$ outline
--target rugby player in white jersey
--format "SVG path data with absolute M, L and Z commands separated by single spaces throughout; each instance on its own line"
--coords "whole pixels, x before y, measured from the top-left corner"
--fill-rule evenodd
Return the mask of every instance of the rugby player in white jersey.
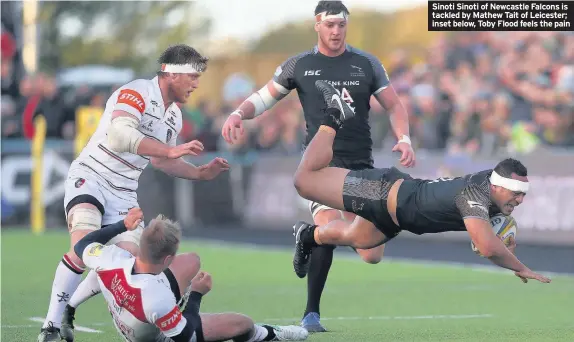
M 204 272 L 198 272 L 200 268 L 199 257 L 192 253 L 177 254 L 181 237 L 179 225 L 160 216 L 152 220 L 143 231 L 140 242 L 140 252 L 136 257 L 114 245 L 103 246 L 111 239 L 127 231 L 138 230 L 143 217 L 140 208 L 133 208 L 123 220 L 88 234 L 76 244 L 74 251 L 87 267 L 97 270 L 97 278 L 117 330 L 127 342 L 201 342 L 233 340 L 239 342 L 305 340 L 309 334 L 305 329 L 297 326 L 284 326 L 256 325 L 249 317 L 235 313 L 199 314 L 202 297 L 211 290 L 211 276 Z
M 206 70 L 208 60 L 191 47 L 183 45 L 169 47 L 158 59 L 162 69 L 154 79 L 137 79 L 121 87 L 110 96 L 96 131 L 77 159 L 71 165 L 65 185 L 64 207 L 71 239 L 71 248 L 63 257 L 57 268 L 54 279 L 48 313 L 38 338 L 38 342 L 59 341 L 62 315 L 71 296 L 76 306 L 100 290 L 94 272 L 87 276 L 83 283 L 79 286 L 85 267 L 81 259 L 76 256 L 73 249 L 74 245 L 89 232 L 122 219 L 130 208 L 138 207 L 137 194 L 138 180 L 143 170 L 149 163 L 172 176 L 193 180 L 210 180 L 229 168 L 227 161 L 219 157 L 207 164 L 198 167 L 184 161 L 181 157 L 188 155 L 196 155 L 204 149 L 199 140 L 177 145 L 176 141 L 182 126 L 182 114 L 176 103 L 185 103 L 191 94 L 198 86 L 200 76 Z M 109 242 L 137 255 L 142 228 L 119 234 Z

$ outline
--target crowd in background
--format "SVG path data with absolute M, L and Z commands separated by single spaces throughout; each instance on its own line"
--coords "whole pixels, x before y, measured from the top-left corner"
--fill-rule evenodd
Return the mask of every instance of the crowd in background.
M 390 62 L 385 65 L 395 89 L 410 115 L 412 140 L 418 149 L 445 150 L 455 153 L 490 153 L 509 148 L 526 152 L 541 144 L 559 147 L 574 146 L 574 34 L 555 32 L 465 32 L 457 34 L 446 35 L 432 42 L 423 63 L 411 64 L 405 51 L 395 51 Z M 208 151 L 231 150 L 236 153 L 251 151 L 262 151 L 286 154 L 298 154 L 306 131 L 302 109 L 294 92 L 261 117 L 246 123 L 246 133 L 239 143 L 229 147 L 221 138 L 221 127 L 228 116 L 251 92 L 226 99 L 223 103 L 201 100 L 196 108 L 183 108 L 185 124 L 181 136 L 183 140 L 200 139 Z M 24 76 L 14 82 L 5 82 L 5 76 L 9 71 L 13 48 L 2 34 L 2 138 L 16 138 L 26 135 L 26 127 L 22 119 L 25 114 L 43 113 L 48 119 L 48 137 L 73 139 L 75 110 L 80 105 L 103 106 L 108 96 L 116 88 L 98 89 L 82 86 L 71 89 L 58 89 L 55 79 L 49 75 L 41 74 Z M 386 147 L 394 141 L 387 114 L 373 97 L 371 105 L 372 136 L 375 148 Z

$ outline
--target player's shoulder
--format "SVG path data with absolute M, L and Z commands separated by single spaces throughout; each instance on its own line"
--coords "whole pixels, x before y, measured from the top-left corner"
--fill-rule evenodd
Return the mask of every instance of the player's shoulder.
M 350 45 L 347 45 L 347 51 L 352 54 L 362 57 L 368 60 L 369 64 L 370 62 L 372 66 L 378 65 L 376 66 L 381 66 L 382 64 L 377 56 L 373 55 L 373 54 L 363 50 L 354 47 Z
M 115 92 L 120 93 L 127 90 L 129 91 L 133 91 L 137 92 L 144 97 L 149 97 L 147 96 L 151 93 L 150 91 L 153 86 L 153 84 L 152 80 L 148 79 L 135 79 L 121 86 L 121 87 Z
M 294 68 L 296 64 L 306 57 L 309 57 L 314 55 L 318 52 L 317 47 L 312 48 L 314 49 L 307 50 L 297 54 L 288 57 L 277 70 L 278 74 L 279 72 L 280 74 L 281 68 Z
M 160 308 L 172 309 L 177 302 L 174 294 L 172 291 L 168 280 L 162 272 L 158 275 L 150 275 L 140 286 L 142 292 L 142 296 L 145 309 L 156 311 Z

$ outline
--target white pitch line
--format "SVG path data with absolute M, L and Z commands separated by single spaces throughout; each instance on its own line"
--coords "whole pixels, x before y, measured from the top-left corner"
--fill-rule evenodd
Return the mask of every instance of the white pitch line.
M 436 319 L 469 319 L 486 318 L 490 318 L 494 316 L 491 314 L 470 314 L 468 315 L 432 315 L 410 316 L 376 316 L 354 317 L 321 317 L 321 320 L 364 320 L 413 320 Z M 284 321 L 297 321 L 301 318 L 269 318 L 261 320 L 262 322 L 271 321 L 279 322 Z
M 102 333 L 102 331 L 81 326 L 77 325 L 75 325 L 75 330 L 84 332 L 93 333 Z M 43 323 L 45 320 L 45 318 L 37 317 L 30 317 L 29 320 L 36 322 Z

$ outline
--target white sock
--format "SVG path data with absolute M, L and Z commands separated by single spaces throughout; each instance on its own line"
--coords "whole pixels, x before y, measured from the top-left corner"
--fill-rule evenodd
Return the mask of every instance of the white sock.
M 61 327 L 62 314 L 71 296 L 77 288 L 81 280 L 84 269 L 76 265 L 69 259 L 67 255 L 64 256 L 57 267 L 53 283 L 50 302 L 48 312 L 44 323 L 42 327 L 46 329 L 51 321 L 53 326 L 57 328 Z
M 73 294 L 68 304 L 74 308 L 76 308 L 84 302 L 90 298 L 102 292 L 101 291 L 98 280 L 97 274 L 94 270 L 90 270 L 87 276 L 83 280 Z
M 254 324 L 254 333 L 252 337 L 247 341 L 245 342 L 256 342 L 265 341 L 265 339 L 268 335 L 268 331 L 266 328 L 256 324 Z

